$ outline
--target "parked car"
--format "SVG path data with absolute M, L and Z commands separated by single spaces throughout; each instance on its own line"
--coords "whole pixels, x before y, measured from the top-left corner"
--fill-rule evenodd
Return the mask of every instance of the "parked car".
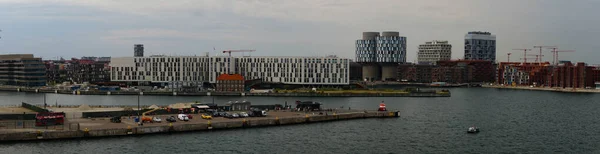
M 193 119 L 193 115 L 189 114 L 185 115 L 190 119 Z
M 179 114 L 178 117 L 179 120 L 184 121 L 189 121 L 189 119 L 187 115 L 185 114 Z
M 262 117 L 267 116 L 267 112 L 263 110 L 252 110 L 251 112 L 253 117 Z
M 219 112 L 219 114 L 221 117 L 225 117 L 230 114 L 226 112 Z
M 153 122 L 152 119 L 152 117 L 144 116 L 141 117 L 143 123 L 150 122 L 150 123 Z
M 121 123 L 121 117 L 119 116 L 115 117 L 112 117 L 110 120 L 111 122 L 116 123 Z
M 171 116 L 166 119 L 168 122 L 176 122 L 176 118 L 173 116 Z
M 231 118 L 229 119 L 234 118 L 236 117 L 233 117 L 233 114 L 225 113 L 224 112 L 223 117 L 227 118 Z
M 202 114 L 201 117 L 203 119 L 212 119 L 212 116 L 207 114 Z
M 248 113 L 244 112 L 240 112 L 239 115 L 241 117 L 249 117 Z
M 221 116 L 219 112 L 215 111 L 211 113 L 212 117 L 220 117 Z
M 232 113 L 232 117 L 235 118 L 239 118 L 241 116 L 237 113 Z
M 162 119 L 157 116 L 154 116 L 152 119 L 153 122 L 161 123 L 162 121 Z

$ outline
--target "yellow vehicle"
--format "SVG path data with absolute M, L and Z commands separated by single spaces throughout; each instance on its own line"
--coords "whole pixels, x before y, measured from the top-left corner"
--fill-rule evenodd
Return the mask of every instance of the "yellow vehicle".
M 202 114 L 201 117 L 203 119 L 212 119 L 212 116 L 204 114 Z

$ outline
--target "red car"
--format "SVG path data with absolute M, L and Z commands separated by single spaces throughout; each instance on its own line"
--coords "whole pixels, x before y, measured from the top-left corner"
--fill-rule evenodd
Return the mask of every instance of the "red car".
M 187 115 L 189 119 L 193 119 L 193 116 L 191 114 L 187 114 Z

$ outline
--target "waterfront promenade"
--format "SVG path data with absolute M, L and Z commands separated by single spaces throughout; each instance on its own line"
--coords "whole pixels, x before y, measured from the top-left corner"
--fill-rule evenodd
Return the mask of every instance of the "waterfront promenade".
M 196 92 L 157 91 L 96 91 L 64 90 L 53 89 L 49 88 L 31 87 L 0 86 L 0 91 L 24 92 L 41 93 L 54 93 L 59 94 L 82 95 L 147 95 L 170 96 L 259 96 L 282 97 L 450 97 L 451 95 L 448 90 L 428 90 L 410 91 L 394 90 L 390 91 L 380 90 L 347 90 L 325 91 L 298 91 L 296 92 L 284 91 L 264 93 L 240 92 L 216 92 L 212 91 Z
M 520 86 L 511 86 L 491 85 L 484 85 L 481 87 L 488 88 L 507 89 L 527 90 L 542 91 L 551 91 L 558 92 L 577 93 L 600 93 L 600 90 L 594 89 L 574 88 L 558 88 L 540 87 Z

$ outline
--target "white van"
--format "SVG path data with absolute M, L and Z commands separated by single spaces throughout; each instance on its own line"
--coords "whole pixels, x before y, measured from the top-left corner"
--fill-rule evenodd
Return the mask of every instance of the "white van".
M 188 121 L 189 119 L 187 115 L 183 114 L 179 114 L 178 117 L 179 120 L 184 121 Z

